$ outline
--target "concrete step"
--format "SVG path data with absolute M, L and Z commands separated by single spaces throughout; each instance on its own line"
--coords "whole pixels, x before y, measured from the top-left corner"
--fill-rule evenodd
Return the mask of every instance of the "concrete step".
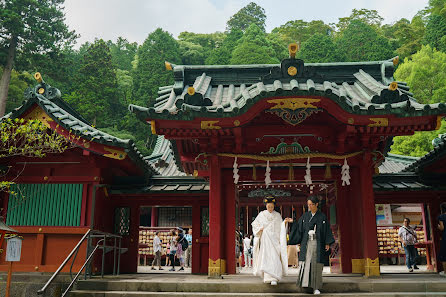
M 245 293 L 249 294 L 260 293 L 296 293 L 297 288 L 294 282 L 283 282 L 276 286 L 265 284 L 258 280 L 248 282 L 231 280 L 211 281 L 207 280 L 191 282 L 179 280 L 175 282 L 164 280 L 143 280 L 139 279 L 131 280 L 98 280 L 92 279 L 84 281 L 80 280 L 76 286 L 76 290 L 91 291 L 103 291 L 111 292 L 115 291 L 126 292 L 160 292 L 197 293 L 201 292 L 214 293 Z M 382 292 L 446 292 L 446 279 L 419 280 L 388 280 L 364 281 L 362 278 L 355 282 L 347 279 L 329 279 L 323 283 L 323 291 L 329 293 Z
M 202 296 L 211 297 L 255 297 L 259 296 L 276 297 L 284 297 L 288 296 L 299 297 L 306 297 L 311 296 L 311 294 L 305 293 L 223 293 L 215 292 L 211 293 L 207 292 L 149 292 L 127 291 L 88 291 L 90 290 L 82 291 L 77 290 L 70 292 L 70 297 L 145 297 L 162 296 L 185 297 L 198 297 Z M 423 297 L 427 296 L 432 297 L 442 297 L 446 296 L 446 292 L 427 293 L 417 292 L 396 292 L 388 293 L 390 292 L 372 293 L 369 292 L 365 293 L 326 293 L 322 292 L 320 296 L 333 297 L 376 297 L 374 296 L 383 297 Z

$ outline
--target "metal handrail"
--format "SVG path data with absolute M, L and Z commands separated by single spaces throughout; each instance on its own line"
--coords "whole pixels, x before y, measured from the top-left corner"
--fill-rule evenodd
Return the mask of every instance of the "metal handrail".
M 89 229 L 84 235 L 78 243 L 67 257 L 62 263 L 56 271 L 47 282 L 41 289 L 36 292 L 40 295 L 43 294 L 49 285 L 55 278 L 60 272 L 72 256 L 79 248 L 80 246 L 90 233 L 93 230 Z
M 94 249 L 85 262 L 79 271 L 73 279 L 67 288 L 64 292 L 61 297 L 64 297 L 69 291 L 77 280 L 79 276 L 88 264 L 98 248 L 99 248 L 100 242 L 103 241 L 104 241 L 105 244 L 105 239 L 100 239 L 97 243 Z
M 120 257 L 122 248 L 121 247 L 121 242 L 122 236 L 110 233 L 89 229 L 84 235 L 67 257 L 62 263 L 56 271 L 41 289 L 37 291 L 37 295 L 42 295 L 48 287 L 53 281 L 60 272 L 65 266 L 74 254 L 75 256 L 72 264 L 70 268 L 70 275 L 72 280 L 68 288 L 62 296 L 66 294 L 76 281 L 81 273 L 85 269 L 85 280 L 87 276 L 87 270 L 86 268 L 97 249 L 101 248 L 103 249 L 102 264 L 101 276 L 103 277 L 104 273 L 104 265 L 106 249 L 106 241 L 109 237 L 114 239 L 114 243 L 113 247 L 114 251 L 114 255 L 113 274 L 116 275 L 116 249 L 118 249 L 118 256 L 117 273 L 119 276 L 120 266 Z M 80 247 L 81 245 L 88 237 L 87 252 L 87 258 L 79 271 L 73 279 L 72 277 L 72 268 Z M 90 246 L 92 238 L 98 238 L 101 237 L 97 242 L 95 247 L 91 253 L 89 253 Z M 119 239 L 119 248 L 116 247 L 116 239 Z M 102 248 L 100 243 L 102 242 Z

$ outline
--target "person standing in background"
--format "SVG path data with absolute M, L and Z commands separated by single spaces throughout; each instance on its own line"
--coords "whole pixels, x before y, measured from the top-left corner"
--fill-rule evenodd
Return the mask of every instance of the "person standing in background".
M 158 264 L 159 270 L 163 270 L 161 267 L 161 253 L 162 247 L 161 243 L 162 243 L 158 235 L 159 235 L 159 232 L 157 231 L 153 240 L 153 249 L 155 257 L 152 263 L 152 267 L 151 270 L 157 270 L 153 267 Z
M 172 268 L 168 271 L 175 271 L 175 257 L 177 250 L 177 236 L 175 231 L 173 229 L 170 234 L 171 235 L 170 244 L 170 252 L 169 257 Z
M 247 268 L 252 266 L 251 263 L 251 239 L 250 239 L 248 234 L 246 234 L 243 240 L 243 251 L 245 264 L 244 267 Z
M 192 263 L 192 229 L 191 227 L 188 231 L 188 234 L 185 235 L 185 237 L 188 242 L 188 247 L 185 253 L 185 266 L 186 268 L 190 268 Z
M 415 231 L 410 225 L 410 219 L 405 217 L 403 226 L 399 228 L 398 235 L 401 242 L 404 248 L 406 257 L 406 265 L 409 272 L 413 272 L 414 269 L 418 269 L 415 262 L 416 252 L 415 245 L 417 241 L 417 236 Z
M 179 260 L 180 265 L 180 269 L 177 271 L 183 271 L 184 269 L 184 252 L 183 245 L 186 240 L 184 236 L 183 229 L 179 228 L 177 239 L 177 251 L 176 255 Z

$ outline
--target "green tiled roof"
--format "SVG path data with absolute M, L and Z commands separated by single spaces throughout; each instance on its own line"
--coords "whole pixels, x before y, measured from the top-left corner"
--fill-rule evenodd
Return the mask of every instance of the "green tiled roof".
M 159 87 L 159 96 L 150 107 L 145 107 L 130 105 L 129 109 L 141 119 L 160 119 L 189 120 L 199 117 L 213 117 L 218 118 L 235 116 L 245 112 L 254 104 L 264 98 L 274 96 L 306 96 L 311 95 L 328 97 L 349 113 L 361 115 L 373 115 L 394 114 L 401 117 L 410 116 L 436 115 L 446 112 L 446 104 L 442 103 L 432 104 L 418 104 L 405 82 L 397 82 L 398 88 L 393 91 L 389 90 L 389 86 L 393 81 L 394 66 L 392 60 L 373 62 L 321 63 L 311 63 L 305 64 L 300 60 L 285 59 L 280 65 L 252 65 L 196 66 L 173 65 L 174 85 Z M 299 75 L 293 76 L 287 74 L 286 67 L 292 63 L 298 63 L 302 66 Z M 193 87 L 194 92 L 188 93 L 189 87 Z
M 60 91 L 44 83 L 41 83 L 33 88 L 27 89 L 25 93 L 25 100 L 22 105 L 0 119 L 0 121 L 7 118 L 17 118 L 21 116 L 36 104 L 41 108 L 56 122 L 63 128 L 71 132 L 76 135 L 92 141 L 106 145 L 123 148 L 128 155 L 138 166 L 151 175 L 156 173 L 154 169 L 150 166 L 150 162 L 146 160 L 136 147 L 132 139 L 121 139 L 101 131 L 91 126 L 84 118 L 68 105 L 60 98 Z M 42 88 L 46 89 L 43 94 L 39 94 L 38 90 Z
M 403 191 L 430 190 L 434 188 L 420 181 L 418 176 L 412 173 L 400 173 L 396 174 L 381 174 L 373 178 L 373 185 L 374 191 Z
M 420 158 L 416 157 L 407 156 L 392 154 L 388 153 L 383 162 L 379 167 L 379 172 L 383 174 L 390 173 L 397 173 L 402 171 L 409 165 L 410 165 L 418 160 Z
M 139 194 L 152 193 L 156 194 L 169 193 L 181 194 L 194 193 L 192 194 L 201 193 L 208 193 L 210 188 L 209 183 L 202 179 L 198 179 L 190 176 L 176 177 L 155 176 L 150 179 L 150 185 L 139 188 L 131 187 L 112 187 L 111 192 L 113 194 Z
M 156 144 L 153 151 L 151 155 L 144 158 L 147 162 L 148 161 L 157 173 L 158 175 L 165 176 L 186 176 L 186 174 L 180 170 L 182 164 L 178 164 L 179 156 L 175 156 L 174 147 L 170 141 L 164 138 L 164 136 L 157 136 Z

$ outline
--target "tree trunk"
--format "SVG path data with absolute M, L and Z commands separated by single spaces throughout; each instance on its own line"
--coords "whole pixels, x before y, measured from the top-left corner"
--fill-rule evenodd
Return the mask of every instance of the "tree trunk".
M 6 104 L 8 96 L 9 87 L 11 76 L 12 68 L 16 50 L 17 44 L 17 36 L 12 36 L 12 38 L 10 42 L 6 64 L 3 70 L 3 72 L 0 83 L 0 117 L 1 117 L 5 114 Z

